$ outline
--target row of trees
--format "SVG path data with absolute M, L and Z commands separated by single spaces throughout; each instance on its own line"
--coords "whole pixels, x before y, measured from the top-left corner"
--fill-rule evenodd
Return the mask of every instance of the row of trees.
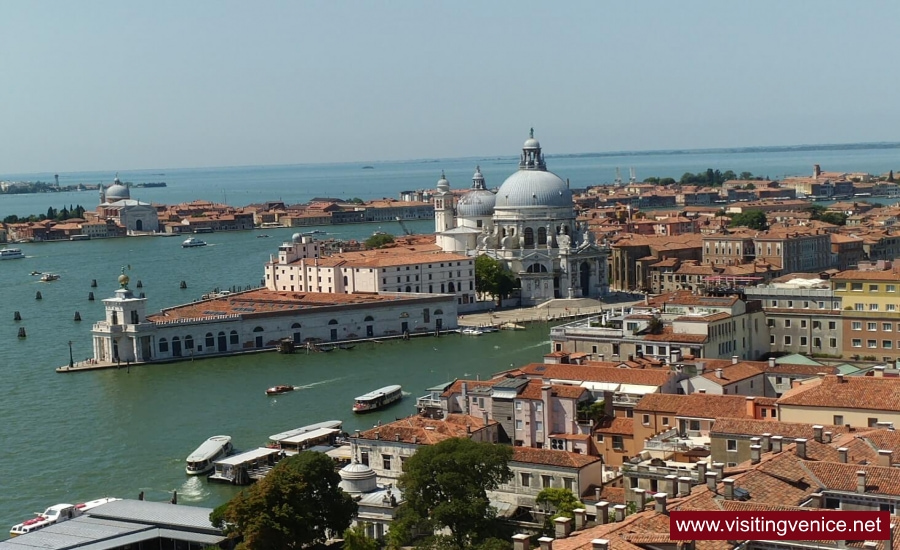
M 469 549 L 488 550 L 507 550 L 511 528 L 496 520 L 496 509 L 491 506 L 487 493 L 510 481 L 514 475 L 508 466 L 514 452 L 510 446 L 476 442 L 466 438 L 454 438 L 421 448 L 407 460 L 398 483 L 404 498 L 388 534 L 387 547 L 399 548 L 415 544 L 420 548 L 455 550 Z M 307 548 L 324 544 L 330 535 L 342 533 L 346 550 L 376 550 L 378 544 L 365 536 L 363 528 L 349 528 L 358 508 L 356 502 L 339 488 L 340 477 L 331 458 L 321 453 L 303 452 L 282 460 L 264 479 L 214 510 L 209 519 L 237 543 L 236 550 Z M 549 488 L 541 491 L 537 497 L 538 504 L 551 511 L 545 518 L 545 532 L 552 533 L 554 519 L 561 516 L 574 517 L 573 510 L 584 506 L 569 489 Z
M 3 220 L 4 223 L 14 223 L 35 222 L 47 220 L 63 221 L 74 218 L 83 218 L 86 209 L 82 205 L 73 206 L 70 204 L 68 208 L 64 207 L 60 210 L 49 207 L 46 214 L 35 215 L 33 214 L 26 217 L 20 217 L 16 215 L 12 215 L 6 216 Z
M 751 172 L 745 171 L 738 174 L 731 170 L 723 172 L 709 168 L 704 172 L 692 173 L 688 172 L 684 173 L 678 181 L 669 177 L 665 178 L 651 177 L 645 179 L 644 182 L 660 185 L 671 185 L 677 183 L 685 185 L 720 186 L 726 181 L 733 180 L 768 180 L 768 177 L 765 178 L 753 175 Z
M 759 210 L 749 210 L 741 213 L 732 215 L 729 227 L 737 227 L 741 226 L 760 231 L 768 229 L 768 224 L 766 214 Z M 846 225 L 847 215 L 842 212 L 827 211 L 825 207 L 821 205 L 813 205 L 805 210 L 811 213 L 811 219 L 816 220 L 835 225 L 841 226 Z

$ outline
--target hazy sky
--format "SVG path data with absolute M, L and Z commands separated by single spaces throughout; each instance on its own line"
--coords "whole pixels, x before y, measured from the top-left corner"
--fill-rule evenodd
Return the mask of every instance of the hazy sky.
M 471 156 L 515 155 L 532 125 L 547 154 L 608 151 L 900 140 L 899 1 L 882 1 L 584 1 L 392 2 L 290 1 L 240 2 L 189 0 L 141 2 L 4 0 L 0 5 L 0 180 L 4 173 L 302 163 Z

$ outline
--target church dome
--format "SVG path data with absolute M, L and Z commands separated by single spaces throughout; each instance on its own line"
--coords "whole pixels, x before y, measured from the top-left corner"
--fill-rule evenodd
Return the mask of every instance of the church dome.
M 531 129 L 529 139 L 525 142 L 520 159 L 519 170 L 507 178 L 497 191 L 495 208 L 551 207 L 573 207 L 573 195 L 567 184 L 557 175 L 548 171 L 541 150 L 539 142 L 534 138 L 534 130 Z
M 521 169 L 506 179 L 499 189 L 496 196 L 496 208 L 503 208 L 534 207 L 558 207 L 573 206 L 573 196 L 571 191 L 560 177 L 548 171 L 540 170 L 525 170 Z
M 446 178 L 444 173 L 442 170 L 441 177 L 437 183 L 436 187 L 439 192 L 449 192 L 450 186 L 449 182 Z
M 348 493 L 364 493 L 373 491 L 377 489 L 377 485 L 376 474 L 372 468 L 360 463 L 354 462 L 342 468 L 339 473 L 341 478 L 340 487 Z
M 109 188 L 105 190 L 105 196 L 108 203 L 116 202 L 117 201 L 130 199 L 130 192 L 127 186 L 123 185 L 117 176 L 112 184 Z
M 460 198 L 457 204 L 457 211 L 459 216 L 464 217 L 480 217 L 492 215 L 496 200 L 496 196 L 490 191 L 485 188 L 484 178 L 480 171 L 480 167 L 477 167 L 473 179 L 473 185 L 471 189 Z

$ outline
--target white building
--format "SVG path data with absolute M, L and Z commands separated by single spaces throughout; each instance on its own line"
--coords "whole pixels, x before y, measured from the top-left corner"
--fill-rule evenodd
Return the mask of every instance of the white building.
M 158 212 L 151 204 L 131 199 L 129 189 L 116 176 L 113 185 L 105 189 L 100 184 L 100 204 L 96 210 L 102 219 L 112 219 L 125 228 L 129 232 L 159 232 Z
M 377 484 L 376 474 L 372 468 L 363 464 L 353 462 L 340 470 L 339 474 L 341 478 L 340 487 L 354 499 L 358 506 L 357 513 L 352 519 L 351 526 L 364 526 L 367 537 L 377 540 L 382 540 L 387 532 L 396 514 L 398 506 L 402 503 L 402 493 L 391 485 L 381 486 Z
M 361 292 L 370 293 L 396 292 L 405 293 L 449 294 L 454 296 L 459 309 L 465 311 L 469 305 L 475 305 L 474 259 L 468 256 L 442 252 L 439 247 L 429 244 L 414 245 L 355 252 L 340 253 L 321 257 L 321 245 L 310 237 L 305 237 L 298 233 L 293 236 L 292 241 L 281 244 L 277 257 L 273 255 L 265 270 L 265 284 L 268 289 L 287 292 L 314 292 L 348 294 Z
M 521 282 L 521 299 L 523 304 L 536 304 L 549 299 L 603 296 L 608 290 L 606 251 L 596 245 L 586 226 L 577 224 L 572 194 L 567 183 L 558 176 L 547 170 L 540 144 L 533 136 L 533 131 L 524 145 L 518 171 L 507 178 L 495 195 L 487 189 L 480 169 L 476 169 L 471 189 L 454 204 L 449 182 L 442 174 L 434 196 L 437 242 L 444 251 L 476 255 L 486 254 L 505 264 Z

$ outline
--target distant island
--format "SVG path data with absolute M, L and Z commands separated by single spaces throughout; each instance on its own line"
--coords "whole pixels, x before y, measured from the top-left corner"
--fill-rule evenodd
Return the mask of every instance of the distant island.
M 374 169 L 374 166 L 368 165 L 364 166 L 363 165 L 362 169 Z
M 134 188 L 154 188 L 167 187 L 166 182 L 148 182 L 146 183 L 142 183 L 134 184 Z

